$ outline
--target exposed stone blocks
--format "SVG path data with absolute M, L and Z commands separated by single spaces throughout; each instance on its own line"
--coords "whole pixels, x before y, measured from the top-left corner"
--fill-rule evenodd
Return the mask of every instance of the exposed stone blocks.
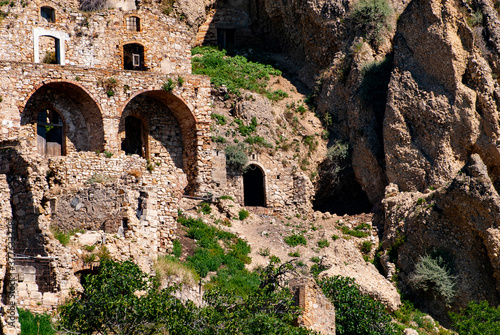
M 296 304 L 302 308 L 302 314 L 297 321 L 298 325 L 299 325 L 326 335 L 335 334 L 335 310 L 333 305 L 321 290 L 312 278 L 306 277 L 298 277 L 300 278 L 295 278 L 290 281 L 290 289 L 295 298 Z

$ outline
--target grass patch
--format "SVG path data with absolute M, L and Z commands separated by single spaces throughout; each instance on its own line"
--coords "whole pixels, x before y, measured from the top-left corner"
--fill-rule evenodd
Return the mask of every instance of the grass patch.
M 154 263 L 153 267 L 157 277 L 159 280 L 166 279 L 173 276 L 181 278 L 181 283 L 192 286 L 196 285 L 199 281 L 200 277 L 196 271 L 188 265 L 180 263 L 179 260 L 170 256 L 164 256 L 158 258 Z
M 320 248 L 329 247 L 330 244 L 327 239 L 322 239 L 317 242 L 317 246 Z
M 245 209 L 241 209 L 238 214 L 239 220 L 242 221 L 249 217 L 250 213 L 246 210 Z
M 307 242 L 305 238 L 302 234 L 293 234 L 284 238 L 285 243 L 289 245 L 290 246 L 294 247 L 298 245 L 302 245 L 306 246 L 307 244 Z
M 226 86 L 229 92 L 237 95 L 241 94 L 240 89 L 245 89 L 262 94 L 266 94 L 268 92 L 266 88 L 271 75 L 281 76 L 281 71 L 275 69 L 271 66 L 249 61 L 246 57 L 239 55 L 232 57 L 227 55 L 226 50 L 219 50 L 215 47 L 209 46 L 193 48 L 191 52 L 193 56 L 192 61 L 192 70 L 193 74 L 199 74 L 211 77 L 211 83 L 217 87 Z M 278 93 L 277 96 L 282 95 Z
M 45 313 L 41 314 L 35 314 L 28 310 L 18 308 L 19 317 L 19 321 L 21 325 L 21 334 L 26 335 L 39 335 L 37 334 L 51 335 L 56 334 L 49 314 Z

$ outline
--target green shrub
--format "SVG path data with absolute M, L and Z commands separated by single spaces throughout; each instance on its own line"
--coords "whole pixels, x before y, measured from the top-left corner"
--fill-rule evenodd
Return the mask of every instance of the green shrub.
M 467 18 L 467 22 L 470 27 L 473 27 L 478 26 L 483 24 L 484 18 L 482 11 L 479 9 L 478 9 L 469 17 Z
M 370 234 L 361 230 L 362 229 L 357 229 L 359 226 L 352 230 L 349 227 L 345 226 L 341 226 L 341 229 L 344 234 L 360 238 L 363 238 L 369 236 Z
M 198 212 L 200 212 L 206 215 L 211 213 L 212 209 L 210 205 L 210 203 L 203 201 L 198 206 Z
M 180 258 L 182 253 L 182 245 L 179 240 L 178 241 L 177 239 L 173 241 L 173 250 L 172 252 L 176 258 Z
M 223 195 L 219 198 L 222 200 L 230 200 L 234 202 L 234 200 L 231 196 L 225 195 Z
M 218 49 L 214 47 L 196 47 L 191 50 L 193 56 L 192 61 L 192 68 L 193 74 L 197 74 L 208 75 L 211 79 L 211 83 L 217 87 L 226 86 L 229 92 L 240 95 L 240 89 L 245 89 L 259 93 L 266 93 L 266 88 L 271 75 L 281 75 L 281 71 L 275 69 L 268 65 L 258 63 L 250 62 L 243 56 L 237 55 L 233 57 L 227 56 L 226 51 Z
M 216 124 L 221 125 L 225 125 L 227 123 L 227 119 L 226 116 L 213 113 L 212 112 L 211 117 L 212 119 L 216 120 Z
M 364 253 L 369 253 L 372 249 L 373 243 L 370 241 L 365 241 L 362 243 L 361 250 Z
M 226 163 L 234 168 L 238 169 L 242 169 L 248 162 L 248 157 L 245 151 L 245 146 L 240 143 L 236 145 L 231 145 L 226 147 L 225 150 L 226 159 Z
M 353 278 L 335 276 L 320 280 L 318 283 L 327 297 L 333 302 L 336 312 L 336 330 L 338 335 L 375 335 L 379 334 L 388 335 L 396 334 L 390 316 L 386 311 L 384 306 L 380 303 L 365 295 L 361 294 L 358 287 Z
M 292 252 L 288 253 L 288 256 L 293 257 L 300 257 L 300 253 L 297 251 Z
M 329 148 L 328 148 L 326 156 L 329 160 L 333 161 L 338 160 L 343 160 L 347 158 L 349 154 L 349 145 L 339 140 L 338 140 L 334 142 L 334 144 Z
M 45 313 L 41 314 L 34 314 L 27 310 L 18 307 L 19 321 L 21 325 L 21 334 L 24 335 L 39 335 L 37 334 L 51 335 L 55 334 L 55 332 L 51 319 L 50 315 Z
M 332 240 L 336 241 L 337 240 L 340 238 L 338 235 L 332 235 Z
M 479 302 L 471 301 L 466 308 L 460 311 L 460 313 L 450 313 L 450 317 L 453 323 L 453 327 L 459 334 L 476 335 L 495 335 L 500 334 L 500 307 L 490 307 L 488 301 L 483 301 Z
M 105 150 L 104 153 L 105 157 L 107 158 L 111 158 L 113 155 L 113 153 L 109 151 Z
M 293 234 L 284 238 L 285 243 L 293 247 L 299 245 L 307 245 L 307 242 L 305 238 L 302 234 Z
M 256 118 L 254 117 L 252 117 L 251 122 L 249 125 L 245 125 L 243 121 L 239 119 L 235 119 L 234 121 L 238 126 L 238 130 L 242 136 L 248 136 L 252 133 L 256 131 L 256 128 L 258 124 Z
M 389 20 L 393 14 L 393 10 L 390 4 L 387 0 L 360 0 L 355 3 L 350 16 L 356 28 L 361 31 L 368 41 L 378 44 L 382 41 L 381 33 L 385 30 L 390 29 Z
M 327 239 L 322 239 L 317 242 L 317 246 L 320 248 L 328 247 L 330 244 Z
M 238 214 L 239 220 L 243 221 L 244 220 L 251 214 L 246 210 L 245 209 L 241 209 Z
M 267 92 L 266 95 L 267 98 L 272 101 L 277 101 L 281 100 L 285 98 L 288 98 L 288 94 L 282 90 L 281 89 L 277 89 L 279 90 L 271 91 Z
M 455 290 L 454 288 L 456 279 L 451 273 L 443 257 L 436 255 L 434 256 L 430 255 L 421 256 L 416 266 L 414 272 L 411 273 L 409 277 L 409 283 L 412 288 L 416 290 L 422 290 L 433 294 L 442 296 L 445 300 L 446 303 L 450 303 L 453 299 L 455 295 Z
M 174 88 L 174 84 L 173 80 L 169 78 L 168 81 L 163 83 L 162 88 L 164 90 L 168 92 L 171 92 Z

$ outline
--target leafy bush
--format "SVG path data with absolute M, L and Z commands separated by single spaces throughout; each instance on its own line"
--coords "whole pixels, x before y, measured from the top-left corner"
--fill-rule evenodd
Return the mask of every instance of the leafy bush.
M 219 125 L 225 125 L 227 122 L 227 118 L 223 115 L 221 115 L 213 113 L 211 115 L 212 120 L 213 119 L 217 121 L 215 122 Z
M 245 146 L 240 143 L 236 145 L 231 145 L 226 147 L 225 150 L 226 159 L 226 163 L 234 168 L 238 169 L 242 169 L 248 162 L 248 157 L 245 151 Z
M 272 101 L 277 101 L 281 100 L 285 98 L 288 98 L 288 94 L 282 90 L 281 89 L 277 89 L 279 90 L 271 91 L 267 92 L 266 95 L 267 98 Z
M 367 228 L 362 224 L 361 224 L 357 226 L 352 230 L 349 227 L 345 226 L 341 226 L 341 229 L 344 234 L 360 238 L 362 238 L 366 237 L 370 235 L 371 234 L 362 230 Z
M 495 335 L 500 334 L 500 307 L 490 307 L 488 301 L 483 301 L 479 302 L 471 301 L 466 308 L 460 311 L 460 313 L 450 313 L 450 317 L 453 323 L 453 327 L 459 334 L 476 335 Z
M 163 83 L 162 88 L 164 90 L 168 92 L 171 92 L 174 88 L 175 85 L 174 84 L 173 80 L 169 78 L 168 81 Z
M 198 212 L 200 212 L 206 215 L 211 213 L 212 209 L 209 203 L 202 201 L 198 206 Z
M 368 41 L 378 44 L 382 41 L 381 33 L 386 29 L 390 29 L 389 20 L 393 13 L 393 9 L 387 0 L 359 0 L 354 6 L 350 16 L 355 26 L 364 34 Z
M 223 195 L 219 198 L 222 200 L 230 200 L 234 202 L 234 200 L 231 196 L 225 195 Z
M 286 243 L 291 246 L 303 245 L 307 245 L 307 242 L 305 238 L 302 234 L 298 235 L 299 234 L 293 234 L 284 238 L 285 243 Z
M 414 272 L 409 277 L 409 283 L 412 288 L 417 290 L 421 290 L 442 296 L 445 299 L 446 303 L 450 303 L 455 295 L 455 291 L 454 287 L 456 278 L 452 275 L 443 257 L 439 256 L 426 255 L 421 257 L 416 265 Z
M 260 63 L 249 62 L 246 57 L 239 55 L 233 57 L 227 56 L 226 51 L 218 49 L 214 47 L 196 47 L 191 50 L 193 56 L 192 61 L 192 68 L 193 74 L 197 74 L 208 75 L 211 79 L 212 84 L 218 87 L 225 85 L 229 92 L 240 95 L 240 89 L 245 89 L 259 93 L 266 93 L 266 88 L 271 75 L 281 75 L 281 71 L 273 68 L 269 65 L 260 64 Z
M 44 313 L 42 314 L 34 314 L 27 310 L 18 307 L 19 321 L 21 325 L 21 334 L 26 335 L 39 335 L 37 334 L 51 335 L 56 334 L 49 314 Z
M 258 126 L 257 119 L 254 117 L 252 117 L 251 122 L 249 125 L 245 125 L 243 121 L 239 119 L 235 119 L 234 122 L 238 124 L 238 130 L 242 136 L 248 136 L 252 133 L 256 131 L 257 124 Z
M 373 243 L 370 241 L 365 241 L 362 243 L 361 250 L 364 253 L 369 253 L 372 249 Z
M 386 311 L 382 304 L 365 295 L 361 294 L 358 287 L 353 278 L 335 276 L 320 280 L 318 283 L 327 297 L 333 302 L 336 312 L 336 330 L 338 335 L 375 335 L 379 334 L 388 335 L 396 334 L 390 316 Z
M 243 221 L 244 220 L 251 214 L 246 210 L 245 209 L 241 209 L 238 214 L 239 218 L 239 220 Z
M 317 246 L 320 248 L 328 247 L 330 244 L 327 239 L 322 239 L 317 242 Z
M 347 158 L 349 153 L 349 145 L 339 140 L 338 140 L 329 148 L 328 148 L 326 156 L 329 160 L 343 160 Z

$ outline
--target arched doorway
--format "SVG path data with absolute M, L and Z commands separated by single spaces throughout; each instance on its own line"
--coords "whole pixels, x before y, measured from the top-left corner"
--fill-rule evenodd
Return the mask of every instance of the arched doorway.
M 264 174 L 260 167 L 253 164 L 249 165 L 243 175 L 244 201 L 244 206 L 266 206 L 265 201 L 265 185 Z
M 63 154 L 63 122 L 61 116 L 56 112 L 49 109 L 39 111 L 37 118 L 37 149 L 38 153 L 44 156 L 59 156 Z
M 147 133 L 144 126 L 143 122 L 138 118 L 130 115 L 125 118 L 125 137 L 122 141 L 121 145 L 121 149 L 127 154 L 137 154 L 142 157 L 148 157 L 147 142 Z
M 104 147 L 104 131 L 102 115 L 99 107 L 95 101 L 82 87 L 68 82 L 53 82 L 41 86 L 30 96 L 21 114 L 21 124 L 30 126 L 34 131 L 33 138 L 37 138 L 37 142 L 32 145 L 37 148 L 39 153 L 47 152 L 46 148 L 60 145 L 60 155 L 81 151 L 102 151 Z M 43 141 L 50 144 L 43 149 Z

